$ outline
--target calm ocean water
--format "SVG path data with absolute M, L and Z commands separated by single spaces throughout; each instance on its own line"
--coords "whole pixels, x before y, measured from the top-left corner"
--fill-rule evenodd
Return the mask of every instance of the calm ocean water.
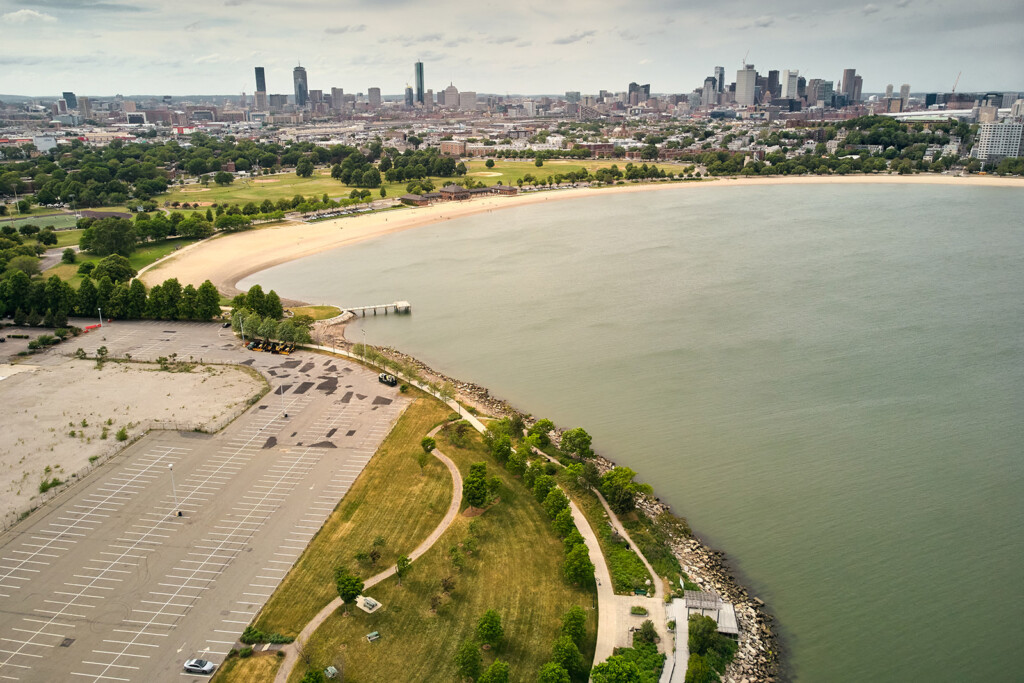
M 367 340 L 403 349 L 450 375 L 478 382 L 526 411 L 592 432 L 597 451 L 633 468 L 703 536 L 726 553 L 778 618 L 792 674 L 802 681 L 912 681 L 1021 680 L 1017 651 L 1024 640 L 1024 232 L 1024 192 L 1016 189 L 869 185 L 831 186 L 704 187 L 534 205 L 449 221 L 279 266 L 246 280 L 308 302 L 360 305 L 408 298 L 414 315 L 365 318 Z M 349 327 L 349 338 L 362 340 L 359 324 Z

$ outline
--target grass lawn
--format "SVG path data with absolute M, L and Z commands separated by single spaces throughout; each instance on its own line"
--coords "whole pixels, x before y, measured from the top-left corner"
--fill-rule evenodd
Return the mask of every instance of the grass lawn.
M 238 179 L 228 186 L 209 185 L 205 187 L 198 185 L 170 186 L 168 193 L 157 197 L 161 205 L 165 202 L 235 203 L 244 204 L 250 202 L 260 203 L 266 199 L 276 201 L 281 198 L 291 198 L 297 195 L 320 198 L 326 193 L 332 199 L 347 198 L 353 189 L 362 189 L 344 185 L 331 177 L 329 168 L 319 168 L 311 178 L 300 178 L 294 172 L 265 176 L 253 179 Z M 384 183 L 388 197 L 400 196 L 405 193 L 405 183 Z M 369 188 L 373 199 L 379 198 L 380 188 Z
M 228 681 L 272 681 L 281 663 L 281 659 L 274 655 L 256 655 L 243 659 L 236 656 L 225 661 L 220 667 L 212 678 L 210 683 L 224 683 Z
M 0 219 L 0 225 L 10 225 L 17 228 L 25 224 L 33 224 L 40 228 L 51 226 L 59 230 L 74 227 L 77 220 L 74 213 L 62 213 L 55 215 L 35 215 L 20 217 L 7 216 Z M 40 214 L 53 213 L 52 208 L 37 212 Z M 62 234 L 58 232 L 58 237 Z
M 64 248 L 78 245 L 81 235 L 85 231 L 77 229 L 70 229 L 56 232 L 57 240 L 56 248 Z
M 321 608 L 337 596 L 333 580 L 334 567 L 342 565 L 366 578 L 391 565 L 400 555 L 409 553 L 433 530 L 443 517 L 451 500 L 452 484 L 447 469 L 435 457 L 429 460 L 422 473 L 414 456 L 421 450 L 420 439 L 450 414 L 450 410 L 433 399 L 419 398 L 407 409 L 340 504 L 331 515 L 256 619 L 255 626 L 265 632 L 296 636 Z M 379 535 L 387 540 L 375 569 L 354 559 L 355 552 L 371 550 L 372 541 Z
M 500 181 L 506 185 L 515 185 L 519 179 L 529 174 L 537 178 L 545 178 L 574 171 L 586 170 L 591 173 L 600 168 L 608 168 L 616 163 L 620 169 L 624 169 L 627 163 L 639 165 L 643 163 L 654 164 L 668 172 L 679 172 L 687 165 L 668 162 L 645 162 L 620 159 L 580 160 L 545 160 L 543 166 L 538 168 L 533 160 L 505 160 L 495 158 L 493 168 L 486 168 L 486 160 L 481 159 L 466 162 L 468 176 L 487 185 L 493 185 Z
M 177 238 L 153 243 L 145 244 L 136 249 L 128 258 L 133 269 L 138 270 L 148 265 L 180 248 L 198 241 L 190 238 Z M 84 262 L 99 262 L 103 257 L 81 253 L 77 255 L 76 264 L 69 264 L 59 263 L 42 274 L 43 278 L 46 279 L 55 274 L 76 288 L 81 284 L 82 276 L 77 273 L 78 267 Z
M 340 309 L 336 307 L 323 305 L 321 306 L 308 306 L 298 307 L 287 309 L 292 311 L 296 316 L 303 315 L 307 315 L 311 317 L 315 320 L 319 320 L 331 318 L 340 314 Z
M 494 651 L 482 651 L 485 667 L 497 657 L 511 664 L 511 681 L 536 681 L 539 668 L 550 659 L 552 646 L 559 633 L 561 617 L 573 604 L 588 610 L 588 639 L 582 648 L 585 661 L 592 662 L 596 632 L 596 597 L 592 589 L 570 586 L 562 576 L 563 548 L 544 512 L 524 486 L 491 459 L 475 432 L 467 449 L 455 447 L 441 434 L 437 446 L 456 462 L 465 477 L 472 462 L 488 462 L 488 475 L 501 477 L 500 502 L 472 520 L 477 522 L 478 549 L 466 555 L 463 569 L 457 570 L 449 559 L 450 549 L 468 539 L 470 519 L 460 515 L 434 547 L 414 563 L 399 587 L 394 577 L 367 591 L 383 607 L 372 615 L 353 608 L 347 617 L 336 611 L 306 644 L 315 667 L 343 662 L 347 681 L 441 681 L 458 680 L 453 657 L 462 642 L 473 635 L 478 618 L 489 608 L 500 612 L 505 635 L 502 644 Z M 452 575 L 456 584 L 450 596 L 441 595 L 440 578 Z M 306 671 L 301 661 L 289 680 L 297 683 Z M 381 640 L 368 644 L 364 635 L 378 630 Z M 431 610 L 431 596 L 443 598 L 435 614 Z

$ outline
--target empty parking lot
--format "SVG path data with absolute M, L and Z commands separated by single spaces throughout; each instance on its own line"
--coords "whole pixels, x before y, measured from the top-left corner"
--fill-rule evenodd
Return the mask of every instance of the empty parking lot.
M 378 384 L 374 373 L 335 358 L 303 352 L 284 357 L 244 351 L 230 332 L 213 325 L 144 322 L 120 323 L 79 338 L 77 344 L 90 352 L 104 344 L 112 357 L 151 359 L 172 354 L 217 362 L 243 362 L 260 370 L 271 382 L 271 392 L 220 434 L 152 432 L 0 539 L 0 680 L 43 681 L 64 680 L 121 681 L 162 680 L 181 674 L 183 660 L 198 655 L 220 662 L 354 481 L 407 404 L 395 389 Z

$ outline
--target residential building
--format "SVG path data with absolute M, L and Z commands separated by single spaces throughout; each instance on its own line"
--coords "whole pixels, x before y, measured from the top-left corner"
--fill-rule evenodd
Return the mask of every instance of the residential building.
M 465 141 L 448 140 L 440 142 L 440 153 L 445 155 L 458 156 L 463 156 L 466 151 L 466 145 Z
M 303 108 L 306 106 L 308 99 L 308 87 L 307 74 L 305 68 L 298 66 L 293 69 L 293 76 L 295 103 L 296 107 Z
M 742 107 L 755 105 L 757 73 L 754 64 L 745 64 L 743 69 L 737 70 L 735 100 L 737 105 Z
M 425 92 L 424 83 L 424 66 L 422 62 L 418 61 L 415 64 L 415 102 L 422 106 L 424 103 L 424 96 Z
M 975 145 L 971 152 L 971 156 L 983 161 L 995 161 L 1007 157 L 1017 157 L 1024 156 L 1024 123 L 1012 120 L 1004 122 L 984 123 L 980 124 Z

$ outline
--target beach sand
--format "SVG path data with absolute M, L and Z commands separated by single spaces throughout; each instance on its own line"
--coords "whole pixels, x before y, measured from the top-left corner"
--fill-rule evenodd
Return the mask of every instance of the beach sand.
M 261 229 L 221 236 L 185 248 L 141 273 L 140 277 L 148 287 L 175 276 L 183 285 L 191 284 L 197 287 L 208 278 L 222 293 L 230 297 L 237 293 L 236 283 L 247 276 L 276 265 L 331 249 L 387 234 L 452 219 L 500 209 L 533 204 L 623 193 L 658 191 L 693 192 L 696 188 L 794 184 L 810 185 L 883 184 L 980 186 L 1024 188 L 1024 178 L 977 176 L 964 177 L 928 174 L 919 175 L 784 176 L 720 178 L 696 182 L 675 182 L 631 184 L 597 188 L 579 188 L 525 193 L 512 197 L 493 196 L 460 202 L 444 202 L 425 207 L 399 209 L 308 224 L 292 222 Z

